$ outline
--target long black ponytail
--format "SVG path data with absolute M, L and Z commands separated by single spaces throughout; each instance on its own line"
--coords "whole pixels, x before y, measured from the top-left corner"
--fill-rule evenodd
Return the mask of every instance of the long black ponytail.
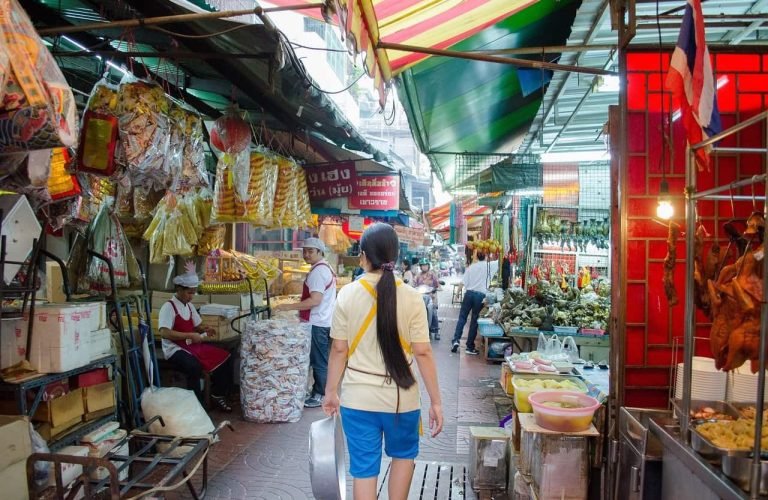
M 401 345 L 397 324 L 397 299 L 395 278 L 393 272 L 395 263 L 399 250 L 399 243 L 397 235 L 392 227 L 383 223 L 376 223 L 367 228 L 360 239 L 360 247 L 374 270 L 382 269 L 382 275 L 376 287 L 377 297 L 377 315 L 376 320 L 378 341 L 384 361 L 387 373 L 398 386 L 407 390 L 416 383 Z

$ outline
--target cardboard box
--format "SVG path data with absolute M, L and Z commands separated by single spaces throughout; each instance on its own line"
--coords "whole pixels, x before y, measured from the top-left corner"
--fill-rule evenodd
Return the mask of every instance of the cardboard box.
M 46 298 L 49 303 L 64 303 L 67 299 L 63 289 L 63 281 L 61 269 L 58 263 L 51 261 L 46 261 L 46 267 L 45 271 L 46 279 Z
M 92 361 L 106 356 L 112 353 L 112 340 L 111 331 L 108 327 L 90 332 L 89 340 L 88 344 L 89 358 Z
M 0 484 L 2 484 L 2 496 L 3 500 L 29 500 L 26 467 L 26 460 L 22 460 L 0 471 Z
M 78 388 L 83 388 L 109 382 L 109 369 L 105 367 L 96 369 L 77 375 L 74 382 L 73 387 Z
M 3 470 L 12 465 L 18 462 L 24 462 L 32 452 L 29 424 L 29 418 L 22 416 L 0 416 L 0 470 Z
M 224 340 L 238 336 L 238 333 L 232 329 L 231 324 L 232 319 L 214 315 L 201 315 L 202 322 L 201 326 L 210 326 L 217 332 L 213 335 L 209 334 L 209 339 L 214 340 Z
M 26 355 L 27 342 L 27 322 L 19 319 L 2 319 L 2 324 L 0 327 L 0 370 L 14 365 L 25 359 Z
M 65 395 L 70 392 L 69 379 L 63 379 L 47 384 L 42 390 L 42 401 L 46 402 Z M 28 401 L 31 403 L 34 399 L 33 394 L 28 394 Z
M 82 389 L 84 402 L 85 413 L 89 414 L 113 408 L 116 404 L 114 383 L 110 382 L 100 384 L 91 386 Z
M 82 422 L 82 416 L 78 416 L 55 427 L 47 422 L 43 423 L 36 427 L 36 431 L 47 441 L 66 433 Z
M 32 418 L 35 421 L 49 422 L 52 427 L 60 427 L 64 424 L 74 419 L 81 420 L 85 410 L 83 402 L 83 389 L 78 388 L 71 391 L 65 395 L 46 402 L 41 403 Z

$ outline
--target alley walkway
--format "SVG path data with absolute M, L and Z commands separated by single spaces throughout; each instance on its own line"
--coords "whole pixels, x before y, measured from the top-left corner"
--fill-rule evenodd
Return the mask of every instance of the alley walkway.
M 210 458 L 208 498 L 233 499 L 313 499 L 309 478 L 308 447 L 308 435 L 310 423 L 325 416 L 321 409 L 305 410 L 301 421 L 289 424 L 256 424 L 243 421 L 237 415 L 237 408 L 231 419 L 237 433 L 223 431 L 222 441 L 213 447 Z M 469 457 L 469 427 L 473 425 L 498 425 L 499 416 L 508 414 L 509 400 L 498 386 L 500 368 L 498 364 L 488 364 L 479 356 L 467 356 L 464 352 L 464 344 L 457 354 L 450 353 L 451 341 L 459 311 L 459 304 L 451 304 L 451 282 L 459 278 L 450 278 L 448 284 L 440 294 L 441 340 L 432 343 L 437 364 L 445 418 L 444 430 L 435 440 L 426 435 L 428 420 L 428 397 L 423 395 L 424 406 L 422 415 L 425 425 L 425 432 L 417 461 L 467 466 Z M 180 494 L 187 492 L 183 488 L 174 493 L 173 498 L 186 498 Z M 215 414 L 213 420 L 221 420 L 225 415 Z

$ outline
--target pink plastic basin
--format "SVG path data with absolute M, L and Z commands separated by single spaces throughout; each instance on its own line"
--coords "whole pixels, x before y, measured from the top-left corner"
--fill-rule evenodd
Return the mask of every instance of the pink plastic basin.
M 531 394 L 528 398 L 532 406 L 536 423 L 543 428 L 561 432 L 578 432 L 586 430 L 590 427 L 594 413 L 601 405 L 596 399 L 581 393 L 569 391 L 544 391 Z M 578 404 L 579 408 L 562 408 L 547 406 L 547 402 Z

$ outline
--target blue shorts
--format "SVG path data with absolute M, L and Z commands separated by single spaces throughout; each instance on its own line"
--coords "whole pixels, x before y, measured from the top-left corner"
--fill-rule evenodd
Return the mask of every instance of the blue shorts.
M 415 459 L 419 451 L 419 438 L 420 410 L 403 413 L 392 413 L 358 410 L 341 407 L 342 424 L 347 441 L 350 459 L 350 475 L 355 478 L 362 479 L 376 477 L 380 473 L 382 450 L 382 434 L 384 438 L 384 450 L 389 457 L 399 459 Z

